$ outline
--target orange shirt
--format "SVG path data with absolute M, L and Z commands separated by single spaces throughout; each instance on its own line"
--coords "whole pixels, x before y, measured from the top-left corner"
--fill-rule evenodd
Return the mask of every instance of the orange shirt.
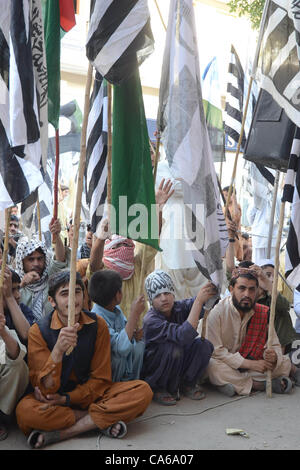
M 90 378 L 83 384 L 78 384 L 74 390 L 69 393 L 71 405 L 76 405 L 85 408 L 103 396 L 106 390 L 110 388 L 112 384 L 111 377 L 111 358 L 110 337 L 107 325 L 103 318 L 97 317 L 98 326 L 94 354 L 91 362 L 90 373 Z M 57 393 L 60 387 L 60 379 L 62 368 L 62 363 L 54 363 L 51 356 L 51 353 L 40 331 L 38 324 L 36 323 L 30 327 L 28 338 L 28 364 L 31 383 L 33 387 L 37 386 L 44 395 Z M 53 329 L 61 329 L 63 326 L 58 316 L 56 310 L 53 314 L 50 327 Z M 53 387 L 45 389 L 42 379 L 49 374 L 50 372 L 53 379 Z M 81 312 L 79 320 L 80 325 L 87 324 L 95 321 L 88 316 L 83 312 Z M 76 381 L 75 375 L 72 371 L 71 379 Z

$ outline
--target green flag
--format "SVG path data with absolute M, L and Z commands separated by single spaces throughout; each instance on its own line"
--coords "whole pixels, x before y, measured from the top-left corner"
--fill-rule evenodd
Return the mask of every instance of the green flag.
M 46 54 L 48 77 L 48 121 L 53 125 L 55 129 L 58 129 L 60 106 L 60 55 L 61 47 L 60 42 L 63 35 L 73 27 L 75 23 L 74 5 L 73 0 L 42 0 L 44 27 L 44 33 Z
M 155 194 L 148 133 L 145 115 L 139 71 L 137 67 L 133 75 L 120 85 L 114 85 L 113 108 L 112 164 L 112 194 L 111 203 L 115 210 L 115 214 L 111 219 L 113 233 L 118 234 L 149 245 L 159 250 L 158 237 L 158 223 L 155 202 Z

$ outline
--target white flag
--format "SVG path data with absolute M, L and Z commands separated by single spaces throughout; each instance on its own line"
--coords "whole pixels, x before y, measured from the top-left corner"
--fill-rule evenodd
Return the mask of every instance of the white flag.
M 202 101 L 201 84 L 193 4 L 192 0 L 171 0 L 167 34 L 160 90 L 160 103 L 158 115 L 158 128 L 161 133 L 162 139 L 170 169 L 174 178 L 181 178 L 183 185 L 187 234 L 192 242 L 191 246 L 196 264 L 205 277 L 212 280 L 216 285 L 221 286 L 223 277 L 222 260 L 227 246 L 228 236 L 226 224 L 220 202 L 220 197 Z

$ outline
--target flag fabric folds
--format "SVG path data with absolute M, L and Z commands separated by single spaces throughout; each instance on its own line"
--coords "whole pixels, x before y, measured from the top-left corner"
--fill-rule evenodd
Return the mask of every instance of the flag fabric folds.
M 112 224 L 112 232 L 152 246 L 159 250 L 157 216 L 155 202 L 154 180 L 152 173 L 149 139 L 138 67 L 136 67 L 133 75 L 119 86 L 114 86 L 113 109 L 112 163 L 112 172 L 111 203 L 115 210 L 115 231 Z
M 109 0 L 93 0 L 91 8 L 91 16 L 86 48 L 88 58 L 99 73 L 110 82 L 114 84 L 120 83 L 128 78 L 135 70 L 137 61 L 139 66 L 153 51 L 153 38 L 150 23 L 150 17 L 147 0 Z
M 23 231 L 29 238 L 38 233 L 38 224 L 37 201 L 39 198 L 40 215 L 41 231 L 43 240 L 48 248 L 51 249 L 52 243 L 52 237 L 49 229 L 49 225 L 53 216 L 53 190 L 54 168 L 54 160 L 48 157 L 47 164 L 47 170 L 44 177 L 44 181 L 40 187 L 30 194 L 30 196 L 23 201 L 21 205 L 21 218 L 23 225 Z
M 265 206 L 266 200 L 272 197 L 272 186 L 274 186 L 275 180 L 275 170 L 269 169 L 253 162 L 245 160 L 244 163 L 244 172 L 242 185 L 243 189 L 253 197 L 253 203 L 256 208 L 260 210 Z
M 107 120 L 108 116 L 107 95 L 107 83 L 98 72 L 96 72 L 93 91 L 90 102 L 90 108 L 88 120 L 87 131 L 86 164 L 85 177 L 86 197 L 86 201 L 89 207 L 91 230 L 95 233 L 98 224 L 102 219 L 107 192 Z
M 0 210 L 20 202 L 30 195 L 43 181 L 41 167 L 47 158 L 48 129 L 47 124 L 47 71 L 44 51 L 43 32 L 43 26 L 40 0 L 24 0 L 20 7 L 20 1 L 12 0 L 0 12 L 0 36 L 1 52 L 0 75 Z
M 294 288 L 298 287 L 300 283 L 300 129 L 296 127 L 295 136 L 293 141 L 289 163 L 284 186 L 282 200 L 291 203 L 291 214 L 289 231 L 286 246 L 285 269 L 285 274 L 287 282 Z
M 202 87 L 203 103 L 208 131 L 213 154 L 214 162 L 220 162 L 225 161 L 225 140 L 223 120 L 221 105 L 221 93 L 217 59 L 215 56 L 207 66 L 202 77 Z
M 151 162 L 149 139 L 138 67 L 149 55 L 153 50 L 153 39 L 147 0 L 93 0 L 91 7 L 91 16 L 86 48 L 87 56 L 97 71 L 96 77 L 102 77 L 113 84 L 113 117 L 111 179 L 111 203 L 110 222 L 112 232 L 152 246 L 159 250 L 154 185 Z M 88 204 L 93 205 L 91 217 L 96 217 L 92 222 L 94 230 L 103 213 L 102 205 L 106 195 L 106 179 L 107 169 L 105 165 L 106 156 L 104 146 L 94 152 L 92 122 L 99 118 L 101 111 L 100 98 L 96 101 L 96 89 L 92 98 L 93 102 L 90 110 L 89 135 L 87 143 L 89 158 L 86 175 Z M 96 190 L 96 180 L 101 174 L 101 179 Z M 101 134 L 99 127 L 94 135 Z
M 228 68 L 228 78 L 226 98 L 224 118 L 224 123 L 225 133 L 229 135 L 235 142 L 238 142 L 241 132 L 243 114 L 244 98 L 245 75 L 238 55 L 233 45 L 231 47 L 230 60 Z M 245 147 L 246 139 L 245 133 L 244 133 L 241 144 L 242 149 Z
M 60 53 L 61 47 L 60 43 L 62 34 L 70 30 L 75 24 L 75 19 L 74 4 L 73 0 L 43 0 L 43 7 L 44 27 L 46 54 L 48 74 L 48 120 L 57 130 L 59 126 L 60 98 Z
M 300 89 L 299 81 L 300 77 L 299 55 L 300 43 L 300 30 L 299 7 L 298 2 L 290 0 L 269 0 L 267 9 L 265 22 L 261 26 L 263 33 L 257 72 L 257 76 L 261 87 L 270 93 L 278 104 L 284 109 L 288 117 L 298 126 L 300 126 L 300 103 L 298 98 Z
M 185 208 L 185 223 L 187 231 L 187 236 L 192 242 L 190 246 L 197 266 L 207 279 L 211 279 L 216 285 L 221 286 L 223 277 L 222 260 L 227 246 L 228 238 L 227 229 L 220 201 L 220 197 L 202 101 L 200 72 L 196 38 L 196 30 L 192 0 L 171 0 L 169 18 L 160 89 L 160 98 L 157 122 L 172 176 L 182 180 Z

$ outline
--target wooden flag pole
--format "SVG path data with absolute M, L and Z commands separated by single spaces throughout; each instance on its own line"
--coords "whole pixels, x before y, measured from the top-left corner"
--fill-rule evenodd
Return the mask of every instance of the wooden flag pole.
M 7 262 L 8 248 L 9 228 L 10 220 L 11 208 L 9 208 L 5 210 L 5 228 L 4 243 L 4 247 L 3 251 L 1 268 L 0 279 L 0 300 L 2 306 L 3 298 L 3 290 L 4 274 Z
M 108 131 L 107 140 L 108 138 L 107 145 L 107 193 L 108 215 L 108 220 L 110 224 L 111 213 L 111 209 L 112 189 L 112 135 L 112 84 L 107 81 L 107 86 L 108 108 Z
M 272 237 L 274 225 L 274 221 L 276 205 L 277 201 L 278 187 L 279 183 L 280 171 L 278 170 L 277 169 L 276 173 L 273 192 L 273 197 L 271 211 L 270 222 L 268 238 L 267 253 L 267 258 L 270 259 L 271 253 Z
M 69 296 L 68 303 L 69 307 L 68 314 L 68 326 L 73 326 L 75 322 L 75 299 L 76 277 L 76 270 L 77 252 L 79 236 L 80 220 L 81 207 L 82 201 L 83 181 L 86 158 L 86 139 L 90 100 L 90 92 L 92 80 L 92 75 L 93 67 L 89 62 L 86 84 L 85 93 L 84 114 L 83 118 L 81 138 L 80 156 L 79 163 L 76 196 L 74 219 L 74 236 L 72 245 L 71 256 L 70 273 Z M 71 348 L 67 352 L 69 355 L 72 350 Z
M 282 234 L 284 219 L 285 206 L 285 202 L 281 203 L 278 231 L 276 245 L 275 257 L 274 276 L 272 288 L 271 300 L 270 313 L 268 335 L 267 347 L 269 350 L 272 346 L 273 340 L 274 325 L 275 311 L 277 298 L 278 288 L 277 290 L 278 282 L 279 265 L 280 261 L 280 246 Z M 268 370 L 267 373 L 266 389 L 267 397 L 270 398 L 272 397 L 272 371 Z
M 154 182 L 154 186 L 155 186 L 156 180 L 157 171 L 158 161 L 159 154 L 160 142 L 161 136 L 159 131 L 157 131 L 156 140 L 155 158 L 153 173 Z
M 157 0 L 154 0 L 155 3 L 160 17 L 162 23 L 165 30 L 167 30 L 167 28 L 163 19 L 160 9 L 158 5 Z
M 59 131 L 57 128 L 55 131 L 56 155 L 55 160 L 54 188 L 54 192 L 53 211 L 53 219 L 56 220 L 58 216 L 58 184 L 59 164 L 60 157 L 59 142 Z M 52 241 L 52 243 L 56 244 L 56 235 L 54 235 Z
M 206 330 L 207 322 L 207 318 L 211 310 L 210 308 L 209 310 L 205 310 L 202 322 L 201 337 L 201 339 L 205 339 L 206 337 Z
M 37 191 L 37 204 L 36 202 L 37 212 L 38 228 L 39 236 L 39 240 L 42 241 L 42 236 L 41 223 L 40 208 L 39 197 L 38 188 Z

